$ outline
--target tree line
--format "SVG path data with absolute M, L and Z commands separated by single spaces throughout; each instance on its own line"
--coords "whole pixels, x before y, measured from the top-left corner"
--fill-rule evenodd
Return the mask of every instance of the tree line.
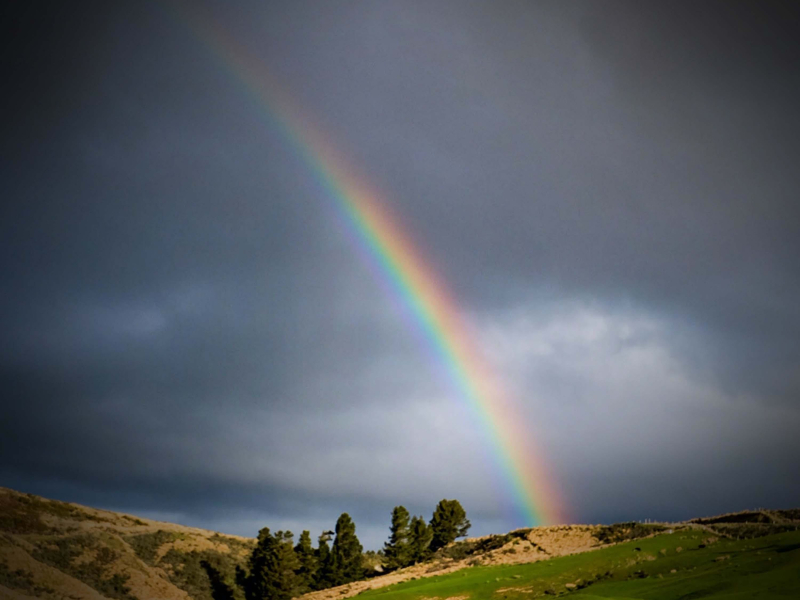
M 268 527 L 261 529 L 255 547 L 248 560 L 246 568 L 237 567 L 236 582 L 243 592 L 246 600 L 287 600 L 309 591 L 325 589 L 363 579 L 372 574 L 365 569 L 363 548 L 356 534 L 356 526 L 349 514 L 343 513 L 337 520 L 334 531 L 323 531 L 317 541 L 317 547 L 313 549 L 310 531 L 304 530 L 295 546 L 291 531 L 278 531 L 273 534 Z M 470 524 L 459 501 L 445 499 L 438 503 L 431 519 L 427 524 L 421 516 L 412 516 L 404 506 L 396 506 L 392 512 L 389 539 L 378 553 L 385 569 L 392 570 L 409 566 L 425 560 L 439 549 L 467 534 Z M 232 592 L 225 597 L 234 598 Z

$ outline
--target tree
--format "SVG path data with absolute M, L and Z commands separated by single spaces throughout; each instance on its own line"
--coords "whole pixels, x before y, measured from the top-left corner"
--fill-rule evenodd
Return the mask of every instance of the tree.
M 214 600 L 237 600 L 234 591 L 225 579 L 222 573 L 216 567 L 206 560 L 201 560 L 200 565 L 205 571 L 209 579 L 211 590 L 211 595 Z
M 386 562 L 384 551 L 382 549 L 377 551 L 371 550 L 366 550 L 362 555 L 362 564 L 364 571 L 364 576 L 367 577 L 374 576 L 381 573 L 384 573 L 384 569 Z
M 398 506 L 393 509 L 392 514 L 390 535 L 389 541 L 384 545 L 384 551 L 386 559 L 386 566 L 390 569 L 397 569 L 410 565 L 409 538 L 409 514 L 406 508 L 402 506 Z
M 424 560 L 428 557 L 432 536 L 432 530 L 421 516 L 413 516 L 410 523 L 409 542 L 409 558 L 410 564 L 415 564 Z
M 289 600 L 295 596 L 297 591 L 297 577 L 295 572 L 299 567 L 299 563 L 293 547 L 292 540 L 293 534 L 289 531 L 277 531 L 273 537 L 270 532 L 269 528 L 263 528 L 259 533 L 257 543 L 248 561 L 248 573 L 237 567 L 237 581 L 243 589 L 247 600 Z
M 431 550 L 435 551 L 456 540 L 456 538 L 465 536 L 471 524 L 466 518 L 466 514 L 460 503 L 456 500 L 449 500 L 443 499 L 438 504 L 433 514 L 430 524 L 432 531 Z
M 294 549 L 298 559 L 299 567 L 296 573 L 298 577 L 298 593 L 306 593 L 312 589 L 318 567 L 317 558 L 311 543 L 310 532 L 304 529 Z
M 333 565 L 333 575 L 334 585 L 339 585 L 363 578 L 362 555 L 362 547 L 355 533 L 356 529 L 355 525 L 348 513 L 343 513 L 337 521 L 335 529 L 336 536 L 332 547 Z
M 320 590 L 334 586 L 334 572 L 333 557 L 328 543 L 334 533 L 331 531 L 325 531 L 318 537 L 318 547 L 316 553 L 317 570 L 313 580 L 313 589 Z

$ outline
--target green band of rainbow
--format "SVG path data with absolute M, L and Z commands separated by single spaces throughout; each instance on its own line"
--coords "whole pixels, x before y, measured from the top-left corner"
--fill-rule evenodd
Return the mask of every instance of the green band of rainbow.
M 522 525 L 530 526 L 561 522 L 562 505 L 524 427 L 524 420 L 506 395 L 480 352 L 444 282 L 434 274 L 409 238 L 363 178 L 356 177 L 333 148 L 268 74 L 266 69 L 220 27 L 187 6 L 181 6 L 179 12 L 183 20 L 188 21 L 196 35 L 213 49 L 214 53 L 247 89 L 252 100 L 263 116 L 280 129 L 283 136 L 303 158 L 369 258 L 414 319 L 433 353 L 444 368 L 452 385 L 482 429 Z

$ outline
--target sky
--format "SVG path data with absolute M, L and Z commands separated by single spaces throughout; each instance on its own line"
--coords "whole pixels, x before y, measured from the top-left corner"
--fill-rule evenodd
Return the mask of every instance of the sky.
M 372 188 L 451 296 L 483 359 L 514 401 L 516 421 L 529 433 L 568 522 L 594 523 L 644 519 L 681 519 L 748 508 L 800 506 L 800 207 L 797 200 L 800 181 L 800 19 L 793 3 L 515 1 L 164 2 L 16 2 L 3 9 L 0 157 L 0 381 L 4 397 L 0 422 L 0 485 L 55 498 L 252 537 L 262 527 L 319 533 L 348 511 L 366 548 L 378 549 L 387 538 L 391 509 L 398 504 L 428 519 L 440 498 L 460 500 L 477 535 L 518 528 L 486 429 L 449 385 L 402 305 L 331 210 L 332 199 L 280 125 L 281 112 L 243 79 L 241 69 L 197 22 L 234 42 Z

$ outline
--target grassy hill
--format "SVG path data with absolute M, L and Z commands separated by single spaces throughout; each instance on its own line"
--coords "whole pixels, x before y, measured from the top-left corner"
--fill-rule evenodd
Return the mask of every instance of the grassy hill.
M 534 528 L 460 541 L 439 551 L 430 561 L 370 579 L 305 595 L 304 600 L 339 600 L 356 595 L 377 600 L 516 600 L 568 595 L 577 598 L 657 599 L 736 598 L 800 598 L 800 510 L 775 511 L 757 510 L 670 524 L 623 523 L 609 526 L 576 525 Z M 214 600 L 213 581 L 232 583 L 235 566 L 244 563 L 256 540 L 232 536 L 59 502 L 0 488 L 0 600 L 39 598 L 113 600 L 183 599 Z
M 414 580 L 360 594 L 360 598 L 380 600 L 467 600 L 507 600 L 567 595 L 577 598 L 657 599 L 732 598 L 800 598 L 800 531 L 792 531 L 755 538 L 721 538 L 704 529 L 685 527 L 643 539 L 620 543 L 596 550 L 529 564 L 477 567 L 444 576 Z

